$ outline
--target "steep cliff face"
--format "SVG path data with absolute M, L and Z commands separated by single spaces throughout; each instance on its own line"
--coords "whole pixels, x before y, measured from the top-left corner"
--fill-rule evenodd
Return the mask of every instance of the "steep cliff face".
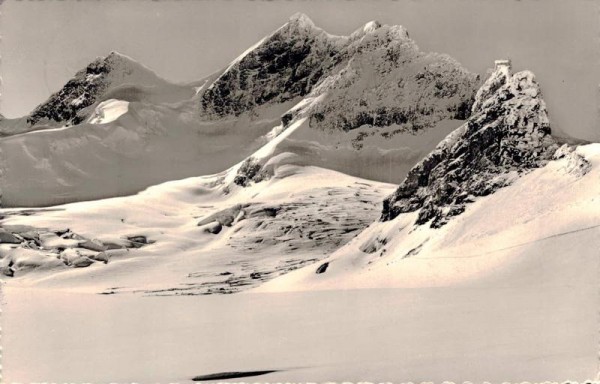
M 466 204 L 473 201 L 475 197 L 488 195 L 511 182 L 518 175 L 543 165 L 551 158 L 558 146 L 551 133 L 546 107 L 541 95 L 539 86 L 531 72 L 525 71 L 511 75 L 503 69 L 497 69 L 478 92 L 473 107 L 472 115 L 466 123 L 441 142 L 433 152 L 413 168 L 394 194 L 385 200 L 381 220 L 388 221 L 403 213 L 419 211 L 416 224 L 430 223 L 431 227 L 439 227 L 445 224 L 450 218 L 463 212 Z
M 227 116 L 237 116 L 267 103 L 281 103 L 309 93 L 312 88 L 339 59 L 340 49 L 346 39 L 330 35 L 315 26 L 309 18 L 302 14 L 295 14 L 287 23 L 252 47 L 231 63 L 225 70 L 201 95 L 201 105 L 204 113 L 210 118 L 215 119 Z

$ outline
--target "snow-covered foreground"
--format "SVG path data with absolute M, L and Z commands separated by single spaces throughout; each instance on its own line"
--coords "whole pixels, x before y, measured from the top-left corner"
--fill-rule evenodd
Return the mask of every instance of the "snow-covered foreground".
M 404 225 L 398 219 L 386 224 L 376 223 L 332 256 L 326 273 L 315 274 L 316 264 L 274 279 L 258 289 L 234 295 L 148 297 L 129 294 L 105 295 L 69 292 L 28 278 L 17 279 L 3 286 L 3 375 L 6 382 L 140 382 L 191 382 L 192 377 L 214 373 L 273 370 L 278 372 L 231 381 L 273 382 L 376 381 L 532 382 L 594 379 L 598 371 L 598 303 L 600 298 L 598 286 L 600 233 L 598 225 L 598 145 L 580 147 L 578 151 L 593 167 L 583 176 L 572 166 L 573 157 L 555 161 L 476 203 L 437 232 L 424 226 L 409 233 L 399 232 L 387 242 L 389 258 L 376 252 L 359 254 L 355 247 L 381 233 L 382 226 L 391 226 L 394 232 Z M 178 267 L 183 271 L 201 258 L 184 252 L 179 265 L 172 256 L 156 254 L 57 274 L 45 282 L 64 282 L 63 289 L 84 281 L 102 284 L 121 279 L 137 270 L 137 283 L 151 286 L 170 283 Z M 332 184 L 332 174 L 311 167 L 276 182 L 283 188 L 264 188 L 270 202 L 304 185 L 300 180 Z M 174 216 L 160 215 L 156 200 L 145 200 L 145 211 L 135 209 L 131 199 L 114 209 L 130 206 L 131 212 L 147 213 L 130 221 L 157 220 L 165 228 L 173 227 L 178 217 L 177 205 L 169 207 Z M 202 195 L 177 186 L 190 181 L 165 184 L 160 189 L 164 199 L 168 184 L 182 207 Z M 403 259 L 404 249 L 421 239 L 423 232 L 433 237 L 419 251 Z M 98 216 L 96 230 L 107 231 L 116 225 Z M 166 237 L 140 250 L 156 248 L 162 242 L 173 247 Z M 261 183 L 237 193 L 255 193 Z M 197 228 L 191 219 L 182 235 Z M 83 204 L 67 206 L 70 216 Z M 412 227 L 412 214 L 403 219 Z M 258 291 L 297 290 L 278 293 Z M 109 212 L 98 203 L 99 212 Z M 73 278 L 61 280 L 70 273 Z
M 109 296 L 11 288 L 3 290 L 3 377 L 6 382 L 185 383 L 197 375 L 237 371 L 280 370 L 267 375 L 234 380 L 250 382 L 401 381 L 451 381 L 532 382 L 594 379 L 597 371 L 598 325 L 598 284 L 576 280 L 549 281 L 544 271 L 533 277 L 530 269 L 520 267 L 518 274 L 531 283 L 514 286 L 500 283 L 496 287 L 346 290 L 287 293 L 250 293 L 246 294 L 184 297 L 143 297 L 128 295 Z M 579 272 L 598 271 L 597 258 L 581 260 Z M 546 268 L 559 267 L 553 259 Z
M 539 169 L 515 178 L 512 184 L 468 205 L 465 212 L 438 229 L 414 225 L 416 213 L 403 214 L 388 222 L 378 222 L 380 200 L 394 188 L 319 168 L 287 164 L 289 153 L 272 157 L 277 143 L 303 125 L 300 120 L 254 154 L 269 177 L 259 181 L 255 177 L 235 182 L 251 168 L 245 161 L 220 174 L 165 183 L 135 196 L 67 205 L 48 210 L 4 210 L 3 228 L 17 231 L 19 225 L 46 229 L 40 237 L 42 249 L 27 249 L 22 245 L 3 245 L 3 264 L 12 259 L 14 275 L 3 283 L 3 376 L 7 382 L 190 382 L 194 376 L 224 372 L 277 371 L 247 380 L 271 382 L 310 381 L 452 381 L 531 382 L 593 379 L 598 374 L 600 238 L 600 144 L 582 146 Z M 67 227 L 79 236 L 114 245 L 139 235 L 154 242 L 137 249 L 120 250 L 104 264 L 97 261 L 85 268 L 71 268 L 78 258 L 93 258 L 77 238 L 58 236 Z M 201 294 L 227 287 L 230 292 L 265 282 L 258 288 L 235 295 L 176 296 L 172 294 Z M 357 235 L 370 222 L 374 223 Z

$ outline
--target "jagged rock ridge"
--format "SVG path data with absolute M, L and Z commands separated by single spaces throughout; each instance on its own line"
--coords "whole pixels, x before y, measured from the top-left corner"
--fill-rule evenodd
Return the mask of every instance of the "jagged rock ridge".
M 308 107 L 311 127 L 327 130 L 349 131 L 365 125 L 384 127 L 394 124 L 403 125 L 405 131 L 416 131 L 433 126 L 438 121 L 448 118 L 464 119 L 468 116 L 479 78 L 461 67 L 459 63 L 446 55 L 422 53 L 403 27 L 383 25 L 377 22 L 369 22 L 349 36 L 333 36 L 316 27 L 305 15 L 295 15 L 283 26 L 232 63 L 201 95 L 202 112 L 211 119 L 241 115 L 269 102 L 281 102 L 307 96 L 319 100 Z M 283 117 L 284 123 L 291 121 L 295 115 L 293 111 Z
M 321 79 L 325 72 L 339 60 L 340 46 L 341 39 L 330 35 L 315 26 L 305 15 L 296 14 L 285 24 L 269 36 L 259 42 L 256 46 L 230 65 L 207 89 L 202 95 L 201 104 L 208 117 L 219 118 L 229 115 L 237 116 L 258 106 L 271 102 L 282 102 L 308 94 L 312 87 Z
M 531 72 L 525 71 L 512 75 L 504 68 L 497 68 L 478 92 L 471 116 L 466 123 L 441 142 L 433 152 L 414 167 L 396 191 L 384 201 L 384 207 L 381 219 L 385 221 L 393 219 L 402 213 L 420 211 L 416 223 L 420 225 L 430 222 L 431 227 L 439 227 L 445 224 L 450 218 L 463 212 L 466 204 L 473 201 L 475 197 L 488 195 L 508 184 L 519 174 L 541 166 L 551 159 L 558 146 L 551 132 L 545 104 L 542 98 L 539 86 Z

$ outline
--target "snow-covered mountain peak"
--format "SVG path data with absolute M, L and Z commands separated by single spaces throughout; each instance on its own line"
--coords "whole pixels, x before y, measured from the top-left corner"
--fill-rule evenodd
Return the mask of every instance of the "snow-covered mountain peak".
M 245 52 L 230 64 L 206 89 L 200 97 L 203 113 L 210 118 L 217 119 L 227 116 L 237 116 L 266 104 L 277 104 L 308 94 L 312 88 L 333 65 L 344 38 L 334 36 L 317 27 L 304 15 L 298 14 L 291 17 L 288 22 Z
M 110 68 L 110 72 L 114 72 L 122 70 L 129 71 L 136 70 L 151 73 L 156 76 L 157 76 L 154 72 L 142 64 L 131 57 L 116 51 L 111 51 L 107 56 L 99 58 L 99 60 L 107 64 Z
M 88 118 L 88 108 L 100 100 L 101 96 L 114 89 L 123 85 L 156 87 L 157 86 L 166 87 L 170 86 L 166 81 L 159 77 L 151 70 L 128 56 L 113 51 L 104 57 L 98 57 L 83 69 L 76 73 L 74 77 L 66 83 L 64 87 L 53 95 L 45 102 L 36 107 L 27 119 L 27 123 L 32 126 L 41 124 L 56 125 L 76 125 Z
M 334 36 L 317 27 L 305 15 L 296 14 L 288 22 L 245 52 L 225 69 L 200 96 L 202 112 L 212 120 L 248 112 L 253 113 L 259 106 L 280 103 L 309 95 L 313 98 L 328 94 L 320 99 L 321 107 L 311 102 L 310 127 L 319 126 L 325 130 L 351 130 L 366 124 L 382 126 L 412 122 L 416 130 L 428 127 L 445 118 L 462 118 L 469 113 L 478 80 L 476 75 L 467 71 L 456 61 L 447 60 L 446 56 L 421 52 L 404 27 L 384 25 L 376 21 L 370 21 L 348 36 Z M 431 94 L 435 97 L 429 102 L 419 102 Z M 351 107 L 347 114 L 341 113 Z
M 432 227 L 439 227 L 445 224 L 450 218 L 463 212 L 467 204 L 473 201 L 476 197 L 488 195 L 509 184 L 522 173 L 546 164 L 558 147 L 556 141 L 552 136 L 545 103 L 542 98 L 539 86 L 532 72 L 524 71 L 512 75 L 503 68 L 497 68 L 477 93 L 471 116 L 465 124 L 452 133 L 438 145 L 435 150 L 412 169 L 397 191 L 385 200 L 382 221 L 392 220 L 402 213 L 420 211 L 416 224 L 430 223 Z
M 117 62 L 130 63 L 134 63 L 138 64 L 138 62 L 129 56 L 126 55 L 116 51 L 111 51 L 108 55 L 102 58 L 104 61 Z
M 117 83 L 125 83 L 153 85 L 164 82 L 156 73 L 144 65 L 129 56 L 120 53 L 112 50 L 105 58 L 99 58 L 100 62 L 104 63 L 108 69 L 107 78 L 114 86 Z
M 114 50 L 112 50 L 106 57 L 106 59 L 113 58 L 130 61 L 135 61 L 134 59 L 129 56 L 126 55 Z
M 377 20 L 373 20 L 371 21 L 366 23 L 362 28 L 363 32 L 368 33 L 372 32 L 380 27 L 381 27 L 382 24 L 378 21 Z
M 297 39 L 303 36 L 312 36 L 323 35 L 332 40 L 337 40 L 340 38 L 329 34 L 322 29 L 315 25 L 313 21 L 306 15 L 302 13 L 296 13 L 289 18 L 286 23 L 264 39 L 265 40 L 281 39 L 282 37 L 289 38 L 293 38 Z
M 313 21 L 305 14 L 300 12 L 298 12 L 289 17 L 288 23 L 291 25 L 295 25 L 301 27 L 306 27 L 310 28 L 315 27 L 315 25 Z

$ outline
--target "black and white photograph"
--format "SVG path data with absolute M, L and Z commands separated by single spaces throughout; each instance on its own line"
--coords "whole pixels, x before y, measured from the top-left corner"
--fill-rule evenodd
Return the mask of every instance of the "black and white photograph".
M 0 0 L 0 268 L 1 382 L 9 384 L 192 384 L 196 383 L 393 384 L 600 383 L 600 1 L 594 0 L 153 0 Z

